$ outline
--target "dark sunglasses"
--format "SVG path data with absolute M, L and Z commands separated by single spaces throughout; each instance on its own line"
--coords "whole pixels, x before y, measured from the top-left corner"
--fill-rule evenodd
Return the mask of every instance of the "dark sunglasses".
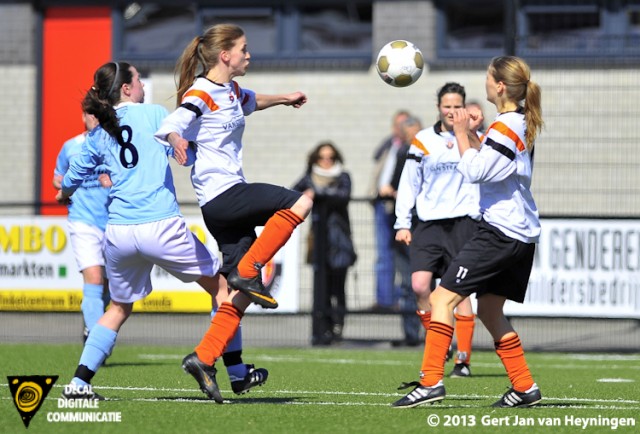
M 318 156 L 318 161 L 325 160 L 329 160 L 335 162 L 336 160 L 336 155 L 328 157 L 324 156 Z

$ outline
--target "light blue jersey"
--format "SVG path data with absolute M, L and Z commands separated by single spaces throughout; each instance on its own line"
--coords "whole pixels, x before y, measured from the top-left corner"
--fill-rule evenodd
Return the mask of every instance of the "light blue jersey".
M 173 148 L 161 145 L 154 138 L 154 134 L 159 128 L 163 119 L 168 113 L 164 107 L 151 104 L 123 103 L 116 109 L 122 130 L 123 143 L 121 145 L 101 127 L 97 127 L 89 133 L 81 154 L 73 160 L 62 182 L 62 191 L 68 195 L 80 186 L 85 176 L 101 164 L 105 166 L 111 178 L 113 185 L 110 191 L 108 209 L 108 224 L 131 225 L 152 222 L 180 215 L 179 208 L 176 198 L 172 175 L 167 156 L 173 156 Z
M 107 205 L 109 193 L 109 188 L 102 187 L 98 179 L 100 174 L 106 173 L 106 169 L 103 165 L 99 165 L 84 179 L 79 187 L 74 194 L 72 204 L 68 206 L 68 217 L 69 221 L 79 221 L 99 228 L 104 232 L 107 222 L 108 215 L 107 210 Z M 64 176 L 68 170 L 71 162 L 81 151 L 86 138 L 86 134 L 80 134 L 64 143 L 58 155 L 54 172 L 54 176 Z

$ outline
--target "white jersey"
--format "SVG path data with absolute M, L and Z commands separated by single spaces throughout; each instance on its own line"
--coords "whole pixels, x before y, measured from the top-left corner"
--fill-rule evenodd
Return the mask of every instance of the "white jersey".
M 221 84 L 213 82 L 203 77 L 199 77 L 183 96 L 181 105 L 165 119 L 154 137 L 162 143 L 168 145 L 166 138 L 169 133 L 174 132 L 197 144 L 196 161 L 191 172 L 191 180 L 201 207 L 235 184 L 246 182 L 242 168 L 242 137 L 245 125 L 245 116 L 256 110 L 255 92 L 240 88 L 236 82 Z
M 459 162 L 458 169 L 468 182 L 480 184 L 480 204 L 483 219 L 511 238 L 527 243 L 534 243 L 538 241 L 541 230 L 538 211 L 530 190 L 532 175 L 532 156 L 526 147 L 526 127 L 524 115 L 519 111 L 498 114 L 494 123 L 487 129 L 480 150 L 472 149 L 466 151 Z
M 415 206 L 418 218 L 422 221 L 429 221 L 468 216 L 476 220 L 480 220 L 478 186 L 464 182 L 463 176 L 456 170 L 460 157 L 455 136 L 450 131 L 441 131 L 441 122 L 417 133 L 410 147 L 400 180 L 396 201 L 396 216 L 395 229 L 411 229 L 412 210 Z

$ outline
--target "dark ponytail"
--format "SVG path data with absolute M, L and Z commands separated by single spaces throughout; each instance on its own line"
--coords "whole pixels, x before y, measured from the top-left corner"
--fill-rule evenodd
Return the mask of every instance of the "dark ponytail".
M 125 62 L 111 62 L 101 66 L 94 74 L 94 84 L 87 92 L 82 102 L 82 108 L 84 112 L 94 115 L 98 120 L 102 128 L 119 142 L 122 142 L 121 129 L 117 115 L 114 106 L 120 102 L 120 91 L 123 84 L 132 82 L 133 77 L 130 67 L 131 65 Z

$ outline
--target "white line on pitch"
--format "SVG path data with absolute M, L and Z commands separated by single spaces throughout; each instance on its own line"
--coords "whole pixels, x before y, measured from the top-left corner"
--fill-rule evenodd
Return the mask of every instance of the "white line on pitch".
M 343 402 L 319 401 L 304 401 L 297 400 L 293 401 L 285 402 L 280 401 L 276 405 L 292 405 L 315 406 L 365 406 L 390 407 L 390 403 Z M 217 406 L 212 400 L 180 398 L 173 399 L 167 398 L 116 398 L 114 399 L 108 398 L 108 401 L 119 402 L 117 401 L 154 402 L 172 402 L 198 404 L 205 404 Z M 611 405 L 553 405 L 545 404 L 543 409 L 558 408 L 565 408 L 580 410 L 580 409 L 591 410 L 640 410 L 640 407 L 630 407 Z M 434 410 L 439 409 L 480 408 L 482 406 L 466 404 L 453 404 L 439 403 L 430 408 Z M 239 399 L 237 400 L 225 400 L 224 404 L 241 405 L 251 401 L 251 399 Z M 542 406 L 538 408 L 542 411 Z
M 211 405 L 217 407 L 213 400 L 180 398 L 173 399 L 163 398 L 107 398 L 107 402 L 167 402 L 178 403 L 201 404 Z M 318 402 L 308 401 L 293 401 L 289 402 L 278 402 L 277 405 L 338 406 L 366 406 L 389 407 L 389 403 L 342 402 L 332 402 L 322 401 Z M 610 405 L 595 405 L 591 406 L 583 405 L 553 405 L 545 404 L 543 408 L 539 407 L 540 411 L 548 409 L 595 410 L 640 410 L 640 407 L 629 407 Z M 461 404 L 452 404 L 440 403 L 430 407 L 432 410 L 441 409 L 447 409 L 476 408 L 478 409 L 483 407 L 477 405 Z M 236 400 L 224 400 L 225 404 L 238 405 L 244 404 L 251 399 L 240 399 Z M 0 400 L 8 400 L 13 399 L 10 397 L 0 396 Z M 534 409 L 529 411 L 535 411 Z
M 571 359 L 585 361 L 640 361 L 640 355 L 636 354 L 566 354 L 568 355 L 557 356 L 553 357 L 552 355 L 542 356 L 544 357 L 566 359 Z
M 640 407 L 636 406 L 602 405 L 603 404 L 589 405 L 560 404 L 552 405 L 546 403 L 550 401 L 585 403 L 638 404 L 638 401 L 628 400 L 589 399 L 575 398 L 560 398 L 544 397 L 545 404 L 544 408 L 596 409 L 609 410 L 640 410 Z M 279 390 L 268 393 L 287 395 L 348 395 L 381 396 L 393 398 L 401 395 L 395 394 L 312 391 L 297 391 Z M 181 398 L 107 398 L 107 401 L 115 402 L 120 401 L 163 402 L 175 402 L 213 404 L 213 400 Z M 389 403 L 340 402 L 314 401 L 301 401 L 297 400 L 289 402 L 279 402 L 279 404 L 298 405 L 325 405 L 348 406 L 389 406 Z M 174 389 L 166 388 L 99 386 L 95 390 L 151 391 L 174 392 L 196 392 L 192 389 Z M 499 398 L 499 396 L 473 395 L 448 395 L 448 398 L 481 399 L 492 399 Z M 462 404 L 441 404 L 432 408 L 480 408 L 476 405 Z M 248 398 L 224 402 L 239 404 L 252 399 Z M 263 391 L 253 391 L 254 396 L 267 393 Z M 8 400 L 12 397 L 0 397 L 0 400 Z M 0 384 L 0 386 L 7 386 L 7 384 Z M 54 387 L 63 387 L 56 384 Z
M 320 391 L 302 390 L 271 390 L 269 391 L 252 389 L 252 394 L 281 394 L 292 395 L 296 394 L 307 395 L 325 395 L 358 396 L 370 396 L 393 397 L 401 396 L 403 394 L 397 393 L 367 392 Z M 120 386 L 107 386 L 95 385 L 94 387 L 97 391 L 104 390 L 138 391 L 161 392 L 194 392 L 198 390 L 192 388 L 187 389 L 181 388 L 168 388 Z M 544 401 L 554 401 L 584 403 L 592 402 L 597 403 L 632 404 L 640 404 L 639 400 L 613 399 L 595 399 L 583 398 L 561 397 L 549 397 L 545 396 Z M 498 398 L 502 395 L 487 395 L 471 394 L 459 395 L 447 395 L 448 398 L 493 399 Z M 54 387 L 59 388 L 64 386 L 56 384 Z M 232 391 L 222 389 L 221 392 L 230 392 Z M 0 386 L 9 386 L 6 384 L 0 384 Z
M 317 358 L 310 358 L 291 356 L 277 356 L 253 355 L 250 359 L 255 360 L 274 362 L 312 363 L 337 364 L 379 365 L 394 366 L 400 366 L 408 364 L 402 361 L 383 360 L 351 359 Z M 139 354 L 138 357 L 142 359 L 153 360 L 180 360 L 184 357 L 183 355 L 163 354 Z M 502 366 L 498 364 L 495 364 L 495 366 Z
M 382 360 L 376 359 L 344 359 L 322 358 L 311 358 L 292 356 L 278 356 L 252 355 L 250 359 L 269 362 L 309 363 L 358 365 L 407 366 L 407 361 Z M 559 369 L 593 369 L 593 365 L 568 363 L 558 364 L 546 364 L 535 363 L 533 367 Z M 185 356 L 170 354 L 139 354 L 138 358 L 149 360 L 180 360 Z M 502 368 L 502 364 L 498 363 L 474 362 L 472 366 L 483 368 Z M 636 365 L 607 365 L 607 369 L 640 370 L 640 366 Z

